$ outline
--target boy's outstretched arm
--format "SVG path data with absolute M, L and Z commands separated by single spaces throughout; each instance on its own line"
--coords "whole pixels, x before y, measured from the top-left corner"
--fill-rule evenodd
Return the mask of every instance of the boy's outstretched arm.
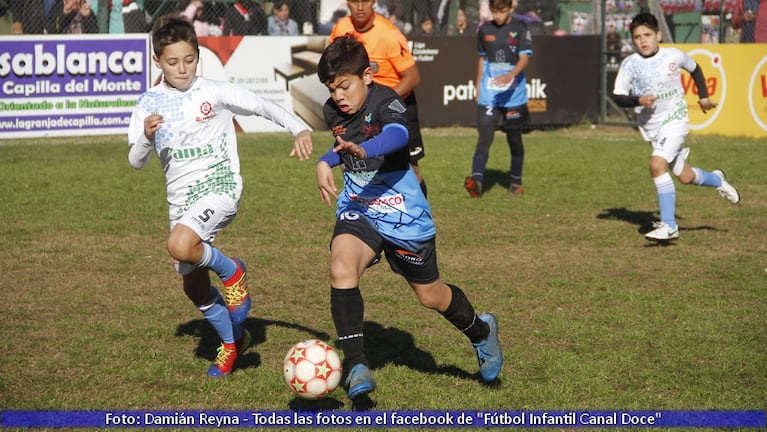
M 353 156 L 358 159 L 363 159 L 367 158 L 367 152 L 362 146 L 350 141 L 345 141 L 340 135 L 336 137 L 336 145 L 332 150 L 337 153 L 343 151 L 345 151 Z
M 317 176 L 317 182 L 321 197 L 322 202 L 330 206 L 337 200 L 338 195 L 332 168 L 326 161 L 320 160 L 317 164 L 316 168 Z
M 407 129 L 404 125 L 396 123 L 389 123 L 384 126 L 381 133 L 359 144 L 344 140 L 339 136 L 335 137 L 337 145 L 332 149 L 335 152 L 345 151 L 358 159 L 362 159 L 376 157 L 394 152 L 406 146 L 408 142 L 409 133 Z

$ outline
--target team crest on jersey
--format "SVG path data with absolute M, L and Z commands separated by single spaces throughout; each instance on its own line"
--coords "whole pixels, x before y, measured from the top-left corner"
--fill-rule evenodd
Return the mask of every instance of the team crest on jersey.
M 212 105 L 210 102 L 206 101 L 200 105 L 200 112 L 202 115 L 195 118 L 195 121 L 200 122 L 204 121 L 208 118 L 211 117 L 213 109 L 212 110 Z
M 406 108 L 399 99 L 394 99 L 388 106 L 388 108 L 396 112 L 401 114 L 405 112 L 406 112 Z
M 673 74 L 677 72 L 678 72 L 678 65 L 675 63 L 677 62 L 671 62 L 668 66 L 670 72 Z
M 212 106 L 210 102 L 206 101 L 202 103 L 200 107 L 200 111 L 204 116 L 208 116 L 211 112 L 212 110 Z

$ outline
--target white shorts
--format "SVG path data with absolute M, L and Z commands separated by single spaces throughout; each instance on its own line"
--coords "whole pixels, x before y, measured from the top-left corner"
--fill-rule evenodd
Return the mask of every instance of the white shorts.
M 689 152 L 689 148 L 683 148 L 686 138 L 686 134 L 674 133 L 662 133 L 658 135 L 657 139 L 650 141 L 653 148 L 652 155 L 664 158 L 669 163 L 669 167 L 676 176 L 680 175 L 684 167 L 685 161 Z
M 239 202 L 226 195 L 208 195 L 201 198 L 192 205 L 181 217 L 170 221 L 170 229 L 172 230 L 176 224 L 180 223 L 192 229 L 204 242 L 211 243 L 215 238 L 217 233 L 230 224 L 234 219 L 238 210 Z
M 653 149 L 652 156 L 656 156 L 663 157 L 667 162 L 671 163 L 678 155 L 681 151 L 686 138 L 686 135 L 675 133 L 670 134 L 661 132 L 654 140 L 650 141 Z

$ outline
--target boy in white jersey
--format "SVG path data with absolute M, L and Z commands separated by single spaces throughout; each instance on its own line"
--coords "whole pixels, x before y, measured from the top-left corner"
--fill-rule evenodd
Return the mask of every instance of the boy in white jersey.
M 338 343 L 344 354 L 346 376 L 344 386 L 355 406 L 365 406 L 367 394 L 375 390 L 376 385 L 363 350 L 363 329 L 364 305 L 359 286 L 360 279 L 366 268 L 379 262 L 383 253 L 393 271 L 405 278 L 423 306 L 436 311 L 467 336 L 475 348 L 482 379 L 488 382 L 495 380 L 501 371 L 503 358 L 498 338 L 498 325 L 494 314 L 477 315 L 471 303 L 459 287 L 445 283 L 438 272 L 435 237 L 436 232 L 429 204 L 409 163 L 408 141 L 409 135 L 407 110 L 404 101 L 390 88 L 373 82 L 373 72 L 364 44 L 347 37 L 338 37 L 326 48 L 318 64 L 318 76 L 331 92 L 323 108 L 323 115 L 336 140 L 334 145 L 317 163 L 317 181 L 322 201 L 329 205 L 336 199 L 336 222 L 330 246 L 331 312 L 338 335 Z M 343 166 L 344 189 L 337 192 L 332 167 Z
M 692 184 L 717 188 L 720 194 L 735 205 L 740 199 L 738 191 L 726 181 L 724 173 L 720 170 L 709 172 L 697 167 L 691 167 L 686 161 L 690 149 L 682 147 L 688 132 L 689 116 L 680 77 L 682 68 L 690 73 L 696 85 L 700 99 L 698 103 L 704 113 L 717 106 L 709 98 L 704 75 L 698 64 L 685 53 L 677 48 L 664 48 L 659 46 L 662 37 L 656 17 L 648 13 L 640 13 L 631 22 L 630 29 L 637 52 L 629 56 L 622 62 L 616 78 L 613 95 L 617 104 L 624 107 L 635 107 L 638 125 L 643 138 L 650 142 L 653 148 L 650 163 L 650 171 L 657 190 L 661 221 L 653 224 L 655 229 L 645 235 L 648 240 L 668 240 L 678 238 L 679 231 L 675 218 L 675 186 L 668 169 L 684 184 Z
M 196 76 L 200 49 L 193 25 L 178 17 L 166 16 L 158 19 L 152 28 L 153 60 L 162 71 L 162 81 L 139 98 L 131 118 L 128 135 L 130 165 L 137 169 L 145 166 L 154 150 L 159 157 L 166 179 L 170 226 L 167 247 L 178 273 L 182 275 L 184 292 L 212 325 L 223 342 L 207 374 L 216 377 L 229 375 L 239 354 L 249 347 L 252 337 L 242 326 L 251 305 L 246 268 L 242 261 L 225 255 L 212 244 L 216 234 L 232 222 L 237 213 L 243 187 L 233 118 L 235 114 L 261 116 L 289 130 L 295 138 L 294 148 L 290 155 L 306 161 L 313 150 L 310 128 L 287 110 L 244 89 L 225 82 L 215 81 Z M 225 297 L 211 283 L 209 270 L 216 272 L 224 285 Z

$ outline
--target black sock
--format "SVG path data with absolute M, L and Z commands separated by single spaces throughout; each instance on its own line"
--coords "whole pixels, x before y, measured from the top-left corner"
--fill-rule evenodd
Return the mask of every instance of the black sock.
M 351 289 L 339 289 L 331 287 L 331 312 L 338 336 L 339 348 L 344 352 L 344 361 L 348 369 L 359 363 L 369 365 L 363 353 L 363 331 L 364 305 L 361 293 L 358 287 Z
M 525 154 L 521 129 L 512 129 L 507 132 L 507 139 L 511 153 L 510 174 L 511 180 L 511 184 L 522 185 L 522 174 Z
M 457 328 L 463 332 L 468 337 L 472 343 L 478 343 L 486 339 L 489 334 L 489 328 L 488 324 L 479 319 L 473 307 L 460 288 L 453 285 L 447 284 L 450 288 L 452 292 L 452 298 L 447 310 L 441 314 Z

